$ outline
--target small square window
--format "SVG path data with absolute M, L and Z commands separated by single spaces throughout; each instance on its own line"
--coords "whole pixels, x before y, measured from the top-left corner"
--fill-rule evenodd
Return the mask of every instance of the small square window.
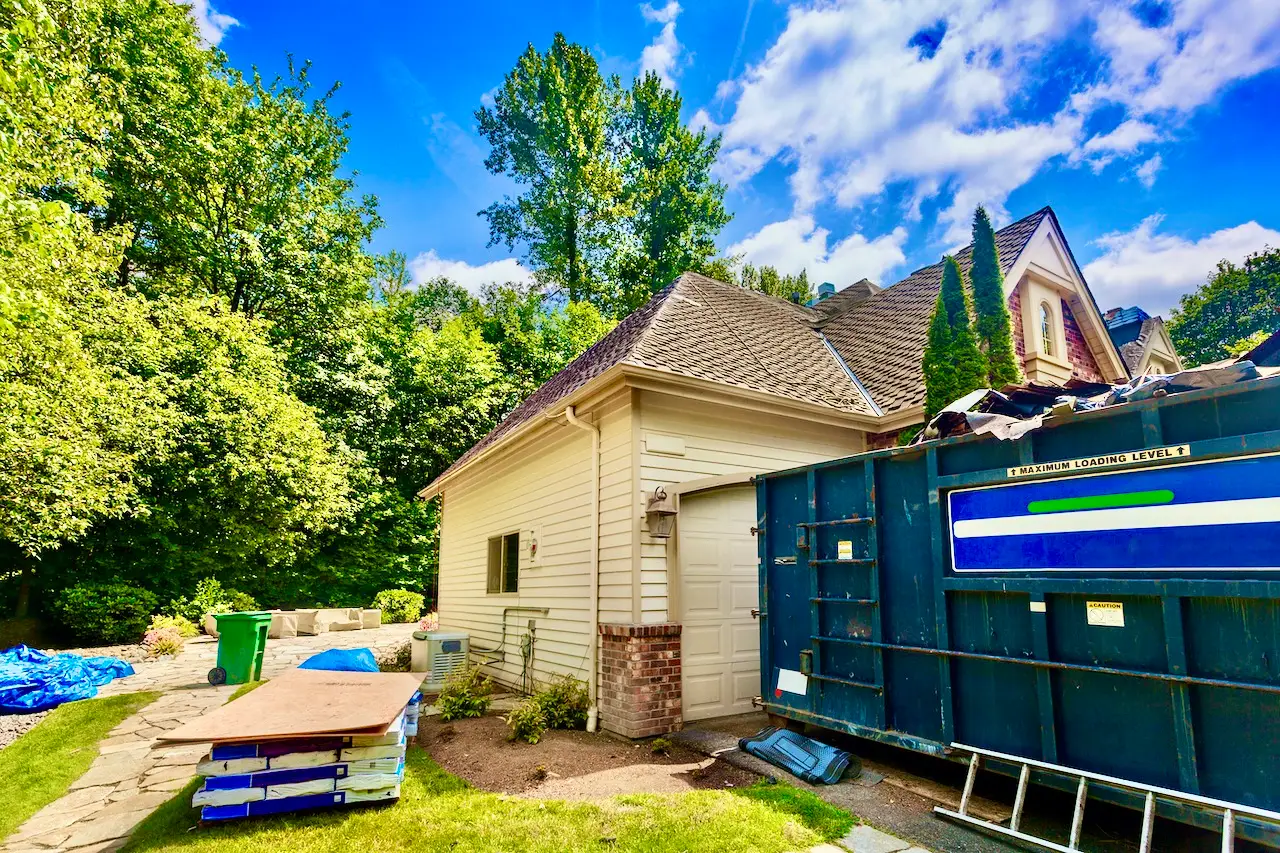
M 501 536 L 490 538 L 488 544 L 487 594 L 518 592 L 519 580 L 519 533 L 515 532 Z

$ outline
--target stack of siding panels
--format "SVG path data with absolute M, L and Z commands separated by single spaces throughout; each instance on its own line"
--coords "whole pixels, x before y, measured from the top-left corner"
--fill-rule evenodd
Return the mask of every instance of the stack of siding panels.
M 421 695 L 416 694 L 382 735 L 329 733 L 322 736 L 288 737 L 255 741 L 215 742 L 209 753 L 196 769 L 206 780 L 193 797 L 193 806 L 201 808 L 201 820 L 215 822 L 311 809 L 340 807 L 360 803 L 393 801 L 399 798 L 407 740 L 416 734 Z

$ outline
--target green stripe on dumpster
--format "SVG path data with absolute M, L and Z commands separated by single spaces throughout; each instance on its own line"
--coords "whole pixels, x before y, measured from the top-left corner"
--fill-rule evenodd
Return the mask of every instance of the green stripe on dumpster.
M 1172 503 L 1175 494 L 1170 490 L 1161 489 L 1145 491 L 1032 501 L 1027 506 L 1028 512 L 1035 514 L 1101 509 L 1162 505 Z

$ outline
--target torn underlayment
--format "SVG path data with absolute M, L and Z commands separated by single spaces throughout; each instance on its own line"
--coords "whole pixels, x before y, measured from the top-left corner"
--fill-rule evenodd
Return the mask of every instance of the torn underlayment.
M 976 390 L 948 405 L 931 420 L 912 443 L 967 434 L 990 434 L 1001 440 L 1012 440 L 1040 427 L 1048 418 L 1064 418 L 1082 412 L 1193 390 L 1223 386 L 1258 378 L 1277 372 L 1275 368 L 1258 368 L 1249 360 L 1230 364 L 1196 368 L 1169 375 L 1146 375 L 1138 377 L 1123 385 L 1084 382 L 1073 378 L 1062 387 L 1032 384 L 1005 387 L 1003 392 L 990 389 Z

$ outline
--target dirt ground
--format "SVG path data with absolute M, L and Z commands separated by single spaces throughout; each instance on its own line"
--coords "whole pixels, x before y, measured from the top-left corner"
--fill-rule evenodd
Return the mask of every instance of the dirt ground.
M 553 799 L 587 799 L 634 793 L 674 793 L 697 789 L 721 789 L 747 786 L 758 780 L 756 775 L 675 745 L 664 755 L 654 754 L 649 742 L 630 743 L 605 733 L 589 734 L 582 731 L 547 731 L 537 745 L 507 741 L 507 726 L 498 715 L 446 723 L 430 717 L 421 722 L 417 742 L 442 767 L 483 790 Z

